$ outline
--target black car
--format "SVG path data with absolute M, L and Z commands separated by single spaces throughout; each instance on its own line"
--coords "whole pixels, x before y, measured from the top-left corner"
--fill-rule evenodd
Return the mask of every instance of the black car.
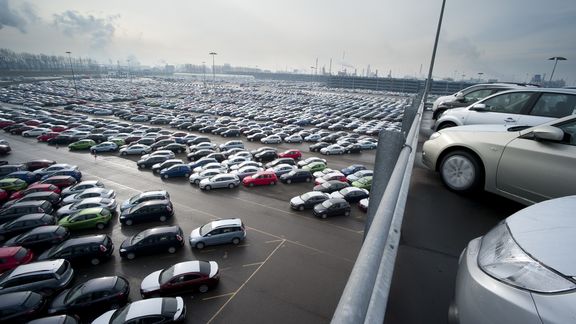
M 276 151 L 270 150 L 266 150 L 255 154 L 254 156 L 254 160 L 264 163 L 272 161 L 278 158 L 278 155 Z
M 54 315 L 56 316 L 51 316 L 39 318 L 32 321 L 27 322 L 27 324 L 77 324 L 79 323 L 79 319 L 75 317 L 68 315 Z
M 15 203 L 8 207 L 4 208 L 0 210 L 0 223 L 11 221 L 19 217 L 27 214 L 36 213 L 44 213 L 51 214 L 53 211 L 53 207 L 51 203 L 47 201 L 26 201 L 22 202 Z
M 321 149 L 326 147 L 330 145 L 330 143 L 326 142 L 319 142 L 309 146 L 310 153 L 311 152 L 319 152 Z
M 70 233 L 67 228 L 57 225 L 49 225 L 47 226 L 42 226 L 34 228 L 26 232 L 13 237 L 5 242 L 3 246 L 21 246 L 35 250 L 42 250 L 64 241 L 70 237 Z
M 189 145 L 196 145 L 203 142 L 211 142 L 210 138 L 203 136 L 199 136 L 193 139 L 193 140 L 188 142 Z
M 40 192 L 35 192 L 28 194 L 21 198 L 16 200 L 12 200 L 7 202 L 3 205 L 3 208 L 6 208 L 14 204 L 19 202 L 30 201 L 40 201 L 45 200 L 50 202 L 54 207 L 60 203 L 61 199 L 59 194 L 55 192 L 51 191 L 38 191 Z
M 267 137 L 268 135 L 264 133 L 257 133 L 247 136 L 248 141 L 256 141 L 258 142 L 263 138 Z
M 172 254 L 184 246 L 184 236 L 181 228 L 177 226 L 162 226 L 148 229 L 128 238 L 122 243 L 119 251 L 122 258 L 133 259 L 137 256 L 163 253 L 167 252 Z
M 217 129 L 217 126 L 212 125 L 208 125 L 199 129 L 198 131 L 202 133 L 212 133 L 213 130 Z
M 321 184 L 314 186 L 313 190 L 327 193 L 331 193 L 335 191 L 338 191 L 351 185 L 346 182 L 344 182 L 337 180 L 330 180 Z
M 206 156 L 207 158 L 211 158 L 215 159 L 219 162 L 221 162 L 227 159 L 227 157 L 226 153 L 222 152 L 214 152 L 207 155 Z
M 188 161 L 194 161 L 199 160 L 199 159 L 215 152 L 214 150 L 208 149 L 202 149 L 198 150 L 195 150 L 197 151 L 188 154 L 187 157 Z
M 125 305 L 128 301 L 130 290 L 129 282 L 125 278 L 118 276 L 111 276 L 109 277 L 101 277 L 92 279 L 60 292 L 52 301 L 47 311 L 50 314 L 73 314 L 78 316 L 83 319 L 91 318 L 111 309 L 116 309 Z
M 313 176 L 311 172 L 307 170 L 297 169 L 296 169 L 280 176 L 279 180 L 284 183 L 291 184 L 289 183 L 306 182 L 310 182 L 313 178 Z
M 300 210 L 301 211 L 305 209 L 309 209 L 313 208 L 317 204 L 321 203 L 330 198 L 329 194 L 316 191 L 311 191 L 299 196 L 295 197 L 290 200 L 290 205 L 292 209 Z
M 50 145 L 67 145 L 77 141 L 77 138 L 73 136 L 67 135 L 59 135 L 55 137 L 50 139 L 49 139 L 47 143 Z
M 37 213 L 33 214 L 28 214 L 20 217 L 10 222 L 4 223 L 0 225 L 0 242 L 10 238 L 17 235 L 27 232 L 38 227 L 51 225 L 55 225 L 57 223 L 57 219 L 53 216 L 48 214 L 42 213 Z
M 280 164 L 286 164 L 294 166 L 296 166 L 296 162 L 293 158 L 289 158 L 288 157 L 284 158 L 278 158 L 272 161 L 267 163 L 265 166 L 265 168 L 272 168 Z
M 169 150 L 177 154 L 181 153 L 186 152 L 187 147 L 183 144 L 175 143 L 171 143 L 169 144 L 159 148 L 159 150 Z
M 184 164 L 184 162 L 180 159 L 170 159 L 163 162 L 159 163 L 158 163 L 152 166 L 152 171 L 155 173 L 160 173 L 161 170 L 166 169 L 174 165 L 180 164 Z
M 254 156 L 259 153 L 266 151 L 272 151 L 277 152 L 277 149 L 272 147 L 265 146 L 263 147 L 259 147 L 258 149 L 252 150 L 249 152 Z
M 102 235 L 93 235 L 71 238 L 53 247 L 41 254 L 37 260 L 57 259 L 61 258 L 69 260 L 71 262 L 85 262 L 89 261 L 92 265 L 97 265 L 103 260 L 110 258 L 112 255 L 114 247 L 112 241 L 108 235 L 100 234 Z
M 85 139 L 89 139 L 93 140 L 97 143 L 100 143 L 104 142 L 108 140 L 108 136 L 101 134 L 89 134 L 89 135 L 85 137 Z
M 345 200 L 340 198 L 331 198 L 313 207 L 313 215 L 324 219 L 330 216 L 343 215 L 347 216 L 350 215 L 351 207 L 349 203 Z
M 347 187 L 345 188 L 334 192 L 330 194 L 331 198 L 340 198 L 344 199 L 350 203 L 356 203 L 365 198 L 369 198 L 369 194 L 368 190 L 360 188 L 354 187 Z
M 119 219 L 122 225 L 127 225 L 129 226 L 135 223 L 151 221 L 158 221 L 164 222 L 173 216 L 174 212 L 172 204 L 169 200 L 151 200 L 139 204 L 128 209 L 122 211 Z
M 155 143 L 155 139 L 151 137 L 144 137 L 132 143 L 139 144 L 147 145 L 149 146 Z
M 158 156 L 150 156 L 143 159 L 138 160 L 137 163 L 138 168 L 149 168 L 153 166 L 154 164 L 161 163 L 169 159 L 168 156 L 160 156 L 156 155 Z
M 221 136 L 226 137 L 238 137 L 242 134 L 241 133 L 239 129 L 228 129 L 220 134 Z
M 38 317 L 43 311 L 48 300 L 43 295 L 29 291 L 25 291 L 23 292 L 15 292 L 2 295 L 0 299 L 0 322 L 5 323 L 23 323 Z
M 362 150 L 360 145 L 358 144 L 349 144 L 351 145 L 344 146 L 344 152 L 349 154 L 354 153 L 360 153 Z
M 151 145 L 150 146 L 151 150 L 154 151 L 159 150 L 160 148 L 165 146 L 169 144 L 175 143 L 175 140 L 173 139 L 164 139 L 156 142 Z

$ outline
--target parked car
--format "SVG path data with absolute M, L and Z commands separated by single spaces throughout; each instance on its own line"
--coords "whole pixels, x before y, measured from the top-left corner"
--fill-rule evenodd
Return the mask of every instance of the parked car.
M 368 211 L 369 203 L 369 198 L 365 198 L 361 200 L 360 200 L 358 204 L 359 209 L 363 211 L 363 212 L 367 212 Z
M 345 153 L 345 149 L 341 145 L 335 144 L 333 144 L 321 149 L 320 148 L 320 153 L 326 155 L 338 155 L 343 154 Z
M 52 206 L 56 206 L 60 203 L 61 199 L 60 200 L 60 195 L 54 192 L 50 191 L 43 191 L 39 192 L 31 193 L 19 199 L 15 200 L 11 200 L 5 203 L 1 208 L 6 208 L 14 204 L 19 202 L 32 201 L 40 201 L 45 200 L 51 202 Z
M 94 140 L 88 139 L 83 139 L 72 143 L 68 145 L 69 150 L 87 150 L 91 147 L 96 145 L 96 143 Z
M 218 284 L 220 275 L 218 264 L 214 261 L 187 261 L 178 263 L 166 269 L 153 272 L 144 278 L 141 283 L 140 292 L 143 298 L 153 297 L 157 296 L 178 294 L 183 292 L 192 291 L 197 291 L 203 293 L 207 292 L 210 288 L 214 287 Z
M 292 150 L 287 150 L 283 152 L 278 154 L 278 157 L 283 158 L 291 158 L 295 160 L 297 160 L 301 159 L 302 155 L 301 151 L 296 149 L 290 149 Z
M 40 184 L 36 183 L 31 185 L 26 188 L 26 189 L 18 191 L 15 192 L 10 195 L 10 200 L 17 199 L 21 198 L 31 193 L 43 191 L 51 191 L 59 194 L 62 191 L 57 186 L 50 184 Z
M 314 216 L 319 217 L 324 219 L 328 217 L 340 215 L 349 216 L 351 211 L 351 207 L 349 203 L 345 200 L 340 198 L 330 198 L 321 203 L 314 206 L 313 211 Z
M 76 203 L 89 198 L 101 198 L 114 199 L 116 195 L 115 191 L 111 189 L 104 188 L 98 187 L 93 187 L 68 196 L 62 199 L 62 205 L 67 205 Z
M 165 190 L 148 190 L 150 191 L 145 191 L 141 193 L 131 197 L 131 198 L 123 202 L 120 207 L 120 210 L 123 211 L 139 204 L 146 201 L 153 200 L 170 200 L 170 194 Z
M 286 174 L 296 169 L 296 166 L 287 164 L 281 164 L 277 165 L 275 167 L 266 169 L 266 171 L 271 171 L 275 173 L 277 177 L 279 177 L 284 174 Z
M 180 159 L 171 159 L 155 164 L 152 167 L 153 174 L 154 173 L 158 173 L 158 174 L 163 170 L 175 165 L 182 165 L 185 163 Z
M 364 165 L 360 164 L 354 164 L 340 170 L 340 172 L 346 176 L 350 175 L 362 170 L 366 170 L 366 168 Z
M 450 127 L 466 125 L 485 124 L 491 124 L 525 126 L 534 126 L 549 122 L 556 119 L 576 114 L 576 89 L 531 88 L 533 89 L 514 90 L 501 92 L 487 97 L 465 108 L 456 108 L 445 111 L 438 119 L 434 125 L 435 131 Z
M 231 218 L 229 219 L 221 219 L 213 221 L 193 230 L 192 231 L 189 238 L 190 246 L 200 249 L 204 248 L 206 246 L 232 243 L 232 244 L 237 245 L 246 238 L 246 231 L 243 222 L 238 218 Z
M 320 152 L 321 149 L 329 146 L 331 144 L 327 142 L 319 142 L 314 144 L 310 146 L 309 147 L 309 151 L 312 152 Z
M 129 226 L 135 223 L 155 221 L 165 222 L 174 215 L 174 209 L 170 200 L 149 200 L 140 203 L 128 209 L 122 210 L 120 215 L 119 220 L 122 225 L 127 225 Z
M 124 156 L 129 155 L 141 155 L 148 154 L 152 151 L 151 150 L 150 146 L 142 144 L 136 144 L 128 146 L 127 146 L 120 148 L 119 153 Z
M 107 208 L 103 207 L 91 207 L 77 210 L 61 218 L 58 223 L 59 225 L 72 230 L 95 228 L 102 230 L 109 224 L 112 218 L 113 213 Z
M 38 227 L 49 225 L 55 225 L 57 221 L 55 217 L 49 214 L 39 213 L 33 213 L 24 215 L 17 218 L 12 221 L 0 224 L 0 242 L 4 241 L 16 235 L 21 234 Z
M 320 161 L 316 161 L 311 163 L 310 163 L 302 167 L 303 170 L 307 170 L 313 173 L 319 171 L 321 171 L 327 167 L 325 163 Z
M 206 179 L 201 180 L 199 184 L 199 188 L 207 191 L 212 189 L 223 188 L 227 188 L 231 189 L 237 187 L 241 182 L 238 176 L 228 173 L 222 173 Z
M 41 316 L 47 302 L 47 298 L 40 294 L 30 291 L 19 291 L 21 292 L 16 292 L 4 294 L 0 300 L 0 322 L 5 323 L 23 323 L 38 317 Z
M 32 172 L 36 170 L 48 167 L 52 165 L 56 164 L 56 161 L 47 159 L 38 159 L 36 160 L 32 160 L 25 163 L 24 163 L 26 167 L 27 170 Z
M 301 168 L 314 162 L 321 162 L 325 164 L 327 164 L 327 161 L 324 159 L 317 157 L 311 157 L 304 160 L 299 161 L 297 164 L 298 167 Z
M 82 177 L 82 172 L 77 169 L 62 169 L 64 170 L 60 170 L 53 172 L 52 172 L 41 177 L 40 176 L 40 181 L 43 181 L 49 178 L 57 176 L 69 176 L 73 177 L 76 181 L 81 181 Z
M 369 197 L 369 193 L 368 190 L 354 187 L 347 187 L 338 191 L 332 192 L 330 195 L 331 198 L 339 198 L 344 199 L 350 203 L 350 204 L 359 202 L 361 200 Z
M 57 171 L 64 170 L 74 169 L 78 169 L 77 165 L 73 165 L 62 163 L 57 163 L 44 168 L 38 169 L 34 171 L 32 171 L 36 174 L 37 178 L 41 178 L 48 174 L 50 174 Z
M 27 214 L 38 213 L 45 213 L 50 214 L 53 210 L 52 204 L 48 201 L 24 201 L 22 202 L 15 203 L 10 206 L 6 208 L 0 209 L 0 223 L 11 221 L 19 217 Z
M 39 182 L 36 183 L 39 184 L 51 184 L 56 186 L 61 190 L 62 190 L 67 187 L 71 186 L 77 183 L 78 182 L 74 176 L 58 175 L 56 176 L 51 176 Z
M 48 225 L 34 228 L 28 231 L 13 237 L 4 242 L 4 246 L 22 246 L 36 251 L 45 249 L 62 242 L 68 239 L 70 236 L 69 230 L 61 226 L 55 225 Z
M 246 166 L 239 169 L 231 171 L 230 173 L 236 175 L 242 180 L 247 177 L 255 174 L 259 172 L 263 171 L 263 169 L 259 167 L 251 166 Z
M 168 156 L 162 155 L 155 155 L 144 158 L 144 157 L 141 159 L 137 161 L 137 167 L 140 168 L 150 168 L 154 165 L 161 163 L 169 159 Z
M 337 180 L 330 180 L 318 185 L 314 186 L 313 190 L 327 193 L 331 193 L 335 191 L 337 191 L 350 186 L 348 183 Z
M 307 170 L 297 169 L 294 170 L 280 176 L 280 178 L 279 178 L 281 182 L 289 184 L 299 182 L 309 182 L 311 181 L 313 177 L 311 172 Z
M 23 264 L 30 263 L 34 257 L 34 253 L 29 249 L 19 246 L 15 246 L 13 247 L 0 247 L 0 274 L 7 271 L 15 268 Z
M 89 262 L 93 265 L 97 265 L 103 261 L 110 258 L 113 252 L 114 246 L 109 236 L 104 234 L 100 234 L 98 235 L 90 235 L 71 238 L 47 250 L 38 257 L 38 260 L 57 259 L 61 258 L 66 259 L 73 263 Z
M 109 152 L 113 152 L 117 151 L 119 146 L 115 143 L 113 142 L 107 141 L 90 147 L 90 151 L 92 154 L 96 153 Z
M 5 179 L 0 179 L 0 189 L 10 192 L 13 192 L 25 189 L 28 185 L 29 184 L 25 181 L 21 179 L 17 178 L 3 178 Z
M 153 323 L 158 324 L 178 322 L 184 322 L 186 318 L 186 307 L 184 301 L 181 297 L 165 297 L 163 298 L 154 298 L 143 300 L 134 301 L 119 309 L 115 310 L 111 310 L 103 314 L 94 320 L 92 324 L 127 323 Z
M 324 183 L 328 181 L 335 180 L 346 182 L 346 178 L 341 172 L 337 171 L 336 171 L 324 175 L 315 179 L 315 185 L 318 185 Z
M 277 144 L 282 143 L 282 138 L 278 135 L 268 135 L 270 136 L 265 137 L 260 140 L 261 143 L 266 144 Z
M 309 209 L 313 208 L 317 204 L 321 203 L 330 198 L 329 194 L 318 191 L 311 191 L 302 195 L 294 197 L 290 201 L 290 205 L 292 209 L 300 210 L 301 211 L 305 209 Z
M 352 182 L 352 186 L 355 187 L 364 189 L 369 190 L 371 189 L 372 181 L 372 176 L 364 176 L 356 181 Z
M 576 205 L 576 196 L 568 196 L 538 203 L 519 211 L 505 219 L 483 236 L 470 241 L 460 257 L 455 286 L 454 302 L 450 308 L 451 319 L 464 323 L 570 323 L 574 317 L 573 301 L 576 285 L 573 278 L 574 268 L 572 245 L 575 235 L 574 230 L 576 222 L 573 216 Z
M 74 271 L 69 262 L 63 259 L 44 261 L 35 262 L 21 265 L 12 270 L 4 273 L 0 277 L 0 294 L 0 299 L 5 298 L 2 294 L 21 291 L 31 291 L 42 294 L 46 296 L 50 296 L 64 289 L 70 285 L 74 278 Z
M 253 175 L 243 178 L 242 182 L 244 186 L 253 187 L 253 186 L 268 185 L 275 185 L 278 181 L 278 179 L 275 173 L 271 171 L 261 171 Z
M 219 146 L 219 150 L 222 152 L 228 150 L 232 148 L 237 148 L 244 149 L 244 145 L 242 141 L 240 140 L 232 140 L 220 145 Z
M 368 176 L 373 176 L 373 171 L 371 170 L 361 170 L 347 176 L 346 178 L 349 183 L 351 183 L 358 180 L 363 177 Z
M 163 253 L 167 252 L 172 254 L 184 246 L 183 233 L 181 228 L 177 226 L 162 226 L 148 229 L 128 238 L 121 244 L 119 252 L 121 257 L 132 260 L 138 256 Z
M 28 184 L 30 184 L 38 180 L 33 172 L 27 171 L 15 171 L 4 177 L 7 178 L 16 178 L 24 181 Z
M 532 204 L 553 198 L 576 194 L 576 172 L 569 172 L 576 161 L 576 116 L 571 116 L 533 127 L 506 127 L 502 125 L 481 125 L 457 127 L 443 130 L 434 134 L 423 145 L 422 162 L 432 170 L 439 172 L 443 183 L 451 190 L 457 192 L 471 192 L 482 188 L 487 191 L 500 195 L 526 205 Z
M 187 164 L 176 164 L 169 167 L 160 170 L 160 175 L 163 179 L 167 179 L 173 177 L 189 177 L 192 172 L 191 167 Z
M 82 192 L 88 189 L 97 188 L 104 188 L 104 184 L 99 180 L 87 180 L 79 182 L 78 183 L 72 186 L 63 189 L 61 193 L 61 197 L 65 197 Z
M 73 314 L 81 318 L 92 317 L 110 309 L 116 309 L 125 305 L 128 301 L 130 290 L 130 285 L 128 280 L 119 276 L 111 276 L 107 277 L 98 277 L 76 285 L 59 293 L 51 302 L 47 310 L 47 314 Z

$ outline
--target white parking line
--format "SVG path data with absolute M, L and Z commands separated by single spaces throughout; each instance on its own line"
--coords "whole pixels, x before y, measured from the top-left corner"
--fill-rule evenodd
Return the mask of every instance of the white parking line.
M 242 265 L 242 267 L 249 267 L 257 265 L 260 265 L 264 263 L 265 262 L 257 262 L 255 263 L 254 263 Z
M 204 301 L 214 299 L 225 297 L 229 296 L 234 294 L 234 292 L 226 294 L 225 294 L 209 297 L 203 298 L 202 301 Z

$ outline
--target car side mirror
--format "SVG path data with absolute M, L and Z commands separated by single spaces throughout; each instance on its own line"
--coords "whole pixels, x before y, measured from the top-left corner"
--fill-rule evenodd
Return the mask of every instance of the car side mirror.
M 559 142 L 563 140 L 564 136 L 564 132 L 559 128 L 552 126 L 541 126 L 536 128 L 531 132 L 527 134 L 530 138 L 537 140 L 541 140 Z
M 456 101 L 463 102 L 465 101 L 465 98 L 463 94 L 459 93 L 455 96 Z
M 477 103 L 473 105 L 472 105 L 470 109 L 470 110 L 480 112 L 484 112 L 489 111 L 488 106 L 487 108 L 486 104 L 481 103 Z

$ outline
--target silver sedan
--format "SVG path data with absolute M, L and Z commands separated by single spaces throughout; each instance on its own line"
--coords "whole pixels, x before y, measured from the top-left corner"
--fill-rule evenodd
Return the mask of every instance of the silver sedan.
M 140 155 L 147 154 L 151 152 L 151 147 L 143 144 L 135 144 L 130 146 L 122 147 L 119 152 L 122 155 Z
M 199 184 L 200 189 L 205 190 L 209 190 L 219 188 L 229 188 L 231 189 L 238 186 L 241 182 L 238 176 L 231 174 L 220 174 L 210 178 L 201 180 Z
M 470 192 L 480 188 L 527 205 L 558 197 L 576 194 L 576 117 L 574 115 L 529 128 L 520 126 L 507 127 L 503 125 L 474 125 L 450 128 L 432 134 L 429 140 L 423 144 L 422 162 L 431 169 L 439 172 L 442 180 L 449 189 L 458 192 Z

